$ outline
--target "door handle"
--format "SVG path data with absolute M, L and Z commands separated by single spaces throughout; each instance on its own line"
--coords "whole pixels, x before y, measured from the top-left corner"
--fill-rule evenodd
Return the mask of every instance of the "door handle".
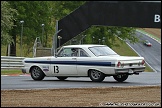
M 71 58 L 74 60 L 76 60 L 76 58 Z

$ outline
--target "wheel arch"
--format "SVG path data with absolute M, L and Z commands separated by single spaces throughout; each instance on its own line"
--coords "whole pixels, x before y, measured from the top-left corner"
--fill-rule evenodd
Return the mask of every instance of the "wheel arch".
M 104 74 L 100 69 L 92 68 L 87 70 L 89 71 L 87 73 L 89 78 L 90 74 L 91 69 L 92 70 L 96 70 L 103 73 L 104 75 L 105 73 Z
M 37 65 L 34 65 L 30 67 L 29 72 L 30 74 L 31 72 L 31 70 L 35 67 L 39 67 L 44 74 L 46 77 L 46 75 L 42 69 L 42 68 Z

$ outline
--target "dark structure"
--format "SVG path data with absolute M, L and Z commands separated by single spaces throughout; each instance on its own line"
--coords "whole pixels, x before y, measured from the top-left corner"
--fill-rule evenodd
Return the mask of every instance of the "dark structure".
M 61 41 L 61 45 L 79 34 L 87 29 L 93 25 L 110 26 L 114 26 L 131 27 L 150 28 L 161 28 L 161 1 L 90 1 L 81 6 L 69 15 L 58 21 L 58 30 L 62 30 L 57 34 L 62 37 Z M 57 45 L 58 47 L 58 43 L 57 41 Z

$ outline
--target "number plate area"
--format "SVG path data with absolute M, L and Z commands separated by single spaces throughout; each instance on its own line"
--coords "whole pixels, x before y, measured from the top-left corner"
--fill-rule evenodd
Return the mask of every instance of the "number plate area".
M 129 73 L 133 73 L 133 70 L 131 69 L 129 69 Z

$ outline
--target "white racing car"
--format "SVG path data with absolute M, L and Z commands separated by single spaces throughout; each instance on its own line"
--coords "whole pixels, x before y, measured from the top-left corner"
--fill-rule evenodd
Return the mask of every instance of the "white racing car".
M 106 76 L 112 76 L 116 81 L 121 82 L 125 81 L 128 77 L 129 75 L 133 75 L 133 74 L 137 75 L 141 72 L 144 72 L 145 68 L 145 62 L 143 57 L 135 57 L 121 56 L 119 55 L 110 48 L 108 46 L 102 45 L 66 45 L 68 46 L 63 46 L 58 52 L 56 56 L 41 57 L 29 58 L 25 58 L 23 61 L 24 67 L 22 68 L 22 72 L 25 73 L 30 73 L 32 78 L 35 80 L 43 80 L 45 76 L 48 77 L 56 77 L 60 80 L 64 80 L 69 77 L 90 77 L 91 80 L 95 82 L 102 82 Z

